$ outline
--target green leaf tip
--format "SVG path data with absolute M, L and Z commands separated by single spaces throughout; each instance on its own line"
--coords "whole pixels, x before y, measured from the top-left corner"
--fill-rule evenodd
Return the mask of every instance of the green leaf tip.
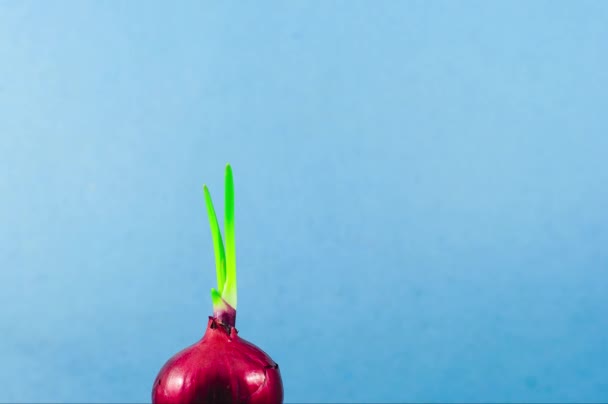
M 211 290 L 211 294 L 212 302 L 214 309 L 221 308 L 225 305 L 222 299 L 221 294 L 217 289 L 213 288 Z
M 229 305 L 236 310 L 237 304 L 236 258 L 235 244 L 234 207 L 234 183 L 231 165 L 227 163 L 225 174 L 225 221 L 224 226 L 226 243 L 224 248 L 220 229 L 210 193 L 206 185 L 203 186 L 207 210 L 214 247 L 217 281 L 218 285 L 217 289 L 212 289 L 211 294 L 214 307 Z

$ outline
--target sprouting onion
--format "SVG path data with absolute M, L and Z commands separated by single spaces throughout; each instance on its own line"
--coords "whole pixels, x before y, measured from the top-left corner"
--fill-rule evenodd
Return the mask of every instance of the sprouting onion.
M 283 385 L 278 365 L 261 349 L 240 337 L 235 327 L 237 303 L 237 292 L 234 205 L 234 184 L 231 166 L 227 164 L 225 178 L 225 246 L 222 237 L 210 192 L 207 187 L 203 187 L 212 237 L 215 257 L 217 288 L 210 289 L 214 315 L 209 317 L 206 331 L 201 340 L 179 352 L 167 361 L 156 377 L 152 391 L 152 404 L 171 403 L 180 404 L 205 403 L 277 404 L 283 402 Z

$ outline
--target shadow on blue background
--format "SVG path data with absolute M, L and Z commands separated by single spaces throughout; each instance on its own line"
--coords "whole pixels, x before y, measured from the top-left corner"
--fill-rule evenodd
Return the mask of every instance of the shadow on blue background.
M 340 1 L 247 3 L 199 2 L 8 1 L 0 3 L 0 372 L 2 402 L 148 402 L 154 376 L 168 357 L 201 337 L 212 307 L 208 291 L 215 283 L 213 252 L 201 186 L 206 182 L 221 206 L 224 164 L 230 162 L 235 170 L 240 333 L 270 353 L 282 367 L 287 402 L 491 401 L 548 402 L 608 401 L 608 214 L 608 2 L 514 2 Z

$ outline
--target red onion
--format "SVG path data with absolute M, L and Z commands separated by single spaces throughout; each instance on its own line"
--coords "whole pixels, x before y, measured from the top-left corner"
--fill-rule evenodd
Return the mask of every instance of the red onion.
M 283 385 L 278 365 L 260 348 L 240 337 L 235 327 L 237 295 L 234 226 L 234 187 L 231 167 L 227 164 L 225 186 L 225 224 L 226 246 L 225 250 L 210 194 L 205 185 L 204 190 L 215 253 L 218 288 L 211 291 L 213 306 L 213 316 L 209 318 L 206 331 L 201 340 L 173 356 L 161 369 L 154 383 L 152 391 L 152 404 L 230 403 L 249 404 L 279 404 L 283 402 Z

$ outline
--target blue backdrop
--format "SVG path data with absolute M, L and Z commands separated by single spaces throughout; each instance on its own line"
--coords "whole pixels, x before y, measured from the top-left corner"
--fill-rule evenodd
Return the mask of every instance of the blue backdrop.
M 0 402 L 147 402 L 153 380 L 166 358 L 202 337 L 211 306 L 209 290 L 215 283 L 213 250 L 201 186 L 207 182 L 218 205 L 222 205 L 224 165 L 230 161 L 235 172 L 240 334 L 264 348 L 281 365 L 287 402 L 492 401 L 608 401 L 608 2 L 508 1 L 467 1 L 165 2 L 53 1 L 0 1 Z

